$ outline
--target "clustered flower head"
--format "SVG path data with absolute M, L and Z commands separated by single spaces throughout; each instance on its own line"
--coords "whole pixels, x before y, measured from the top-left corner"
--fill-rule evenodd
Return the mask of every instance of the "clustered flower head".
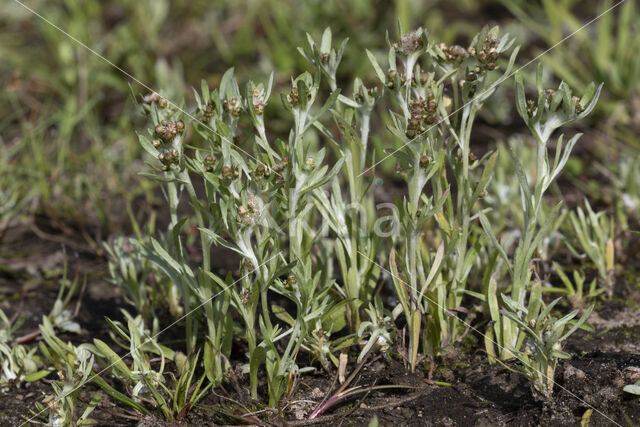
M 422 169 L 426 169 L 432 162 L 433 159 L 430 156 L 426 155 L 422 155 L 419 160 L 419 165 Z
M 530 99 L 528 99 L 526 105 L 527 103 L 527 113 L 529 117 L 533 117 L 536 113 L 537 109 L 537 104 L 534 100 Z
M 288 156 L 284 155 L 280 161 L 276 160 L 271 168 L 264 166 L 261 167 L 261 165 L 257 166 L 253 174 L 254 178 L 258 180 L 271 177 L 272 170 L 275 176 L 274 179 L 276 184 L 281 183 L 284 181 L 286 174 L 286 170 L 289 164 Z
M 205 124 L 206 123 L 215 115 L 216 109 L 215 111 L 215 106 L 212 99 L 203 107 L 202 112 L 202 120 Z
M 297 87 L 293 87 L 290 92 L 287 96 L 287 100 L 291 105 L 295 107 L 299 104 L 299 96 Z
M 285 281 L 285 285 L 290 288 L 295 288 L 297 284 L 297 279 L 295 275 L 294 274 L 290 274 Z
M 467 158 L 470 164 L 474 163 L 477 159 L 477 158 L 473 152 L 469 151 L 468 154 Z M 458 160 L 458 161 L 462 162 L 463 158 L 462 152 L 459 148 L 457 151 L 456 149 L 455 155 Z
M 237 98 L 237 97 L 233 96 L 228 100 L 224 99 L 223 105 L 226 111 L 230 114 L 235 117 L 239 116 L 242 108 L 241 104 Z
M 238 207 L 237 212 L 240 219 L 243 224 L 248 226 L 256 224 L 259 220 L 261 215 L 262 209 L 262 201 L 257 197 L 253 193 L 248 195 L 246 205 L 242 205 Z
M 181 119 L 175 122 L 170 122 L 166 120 L 162 120 L 155 128 L 155 134 L 156 138 L 152 141 L 152 145 L 157 149 L 159 149 L 158 160 L 163 164 L 162 169 L 166 171 L 173 164 L 178 164 L 180 155 L 178 148 L 172 146 L 172 143 L 177 135 L 181 135 L 184 131 L 185 127 L 184 123 Z M 166 148 L 162 149 L 160 148 L 166 145 Z
M 545 89 L 546 99 L 546 107 L 551 108 L 557 96 L 561 97 L 558 102 L 555 109 L 556 110 L 563 106 L 564 99 L 561 94 L 558 94 L 556 90 L 550 89 Z M 538 106 L 537 102 L 532 99 L 527 99 L 526 105 L 527 107 L 527 113 L 529 117 L 533 117 L 536 115 Z M 574 110 L 575 114 L 578 115 L 582 113 L 584 109 L 580 102 L 580 98 L 577 96 L 571 96 L 571 103 L 575 105 Z
M 439 46 L 448 61 L 459 63 L 463 61 L 469 55 L 473 48 L 471 48 L 468 50 L 461 46 L 457 45 L 448 46 L 444 43 L 440 43 Z
M 395 79 L 398 74 L 397 70 L 391 68 L 388 72 L 387 77 L 387 87 L 390 89 L 394 89 L 395 85 Z M 406 73 L 403 71 L 401 71 L 399 77 L 399 79 L 402 86 L 406 83 Z
M 252 97 L 252 101 L 255 112 L 258 115 L 262 115 L 264 112 L 265 104 L 263 91 L 259 90 L 258 88 L 254 88 L 253 90 Z
M 206 172 L 213 172 L 214 168 L 217 158 L 215 155 L 209 154 L 207 155 L 206 155 L 203 162 L 205 167 Z
M 262 164 L 259 164 L 252 173 L 252 175 L 255 180 L 259 180 L 263 178 L 269 178 L 271 174 L 271 172 L 268 167 Z
M 423 98 L 418 98 L 409 104 L 409 110 L 411 115 L 407 127 L 406 136 L 413 139 L 416 135 L 425 131 L 425 125 L 433 125 L 436 121 L 437 103 L 433 94 L 431 91 L 428 95 L 426 100 Z
M 230 166 L 223 166 L 222 171 L 222 177 L 225 181 L 229 182 L 234 180 L 239 177 L 239 173 L 237 165 L 234 165 Z
M 289 103 L 292 107 L 294 107 L 298 106 L 300 101 L 298 88 L 294 86 L 291 90 L 289 94 L 287 94 L 286 98 Z M 307 87 L 306 92 L 307 97 L 311 96 L 311 91 Z
M 325 331 L 320 327 L 318 327 L 312 332 L 318 339 L 323 340 L 331 335 Z
M 143 102 L 150 105 L 151 104 L 155 103 L 158 107 L 159 108 L 163 109 L 168 107 L 169 106 L 169 102 L 165 98 L 161 97 L 158 93 L 154 92 L 154 93 L 147 95 L 143 98 Z
M 394 83 L 397 72 L 395 69 L 390 69 L 387 74 L 387 86 L 391 89 L 393 89 L 395 84 L 396 83 Z
M 243 289 L 241 293 L 241 303 L 245 305 L 249 303 L 250 302 L 251 294 L 249 290 L 247 289 Z
M 283 156 L 282 160 L 274 164 L 273 169 L 278 174 L 284 171 L 288 165 L 288 156 Z
M 179 161 L 179 151 L 175 148 L 163 151 L 158 154 L 158 159 L 163 165 L 162 169 L 166 171 L 173 164 L 177 164 Z
M 405 55 L 408 55 L 417 51 L 424 46 L 422 35 L 424 31 L 420 28 L 403 36 L 400 41 L 393 44 L 394 49 Z
M 580 98 L 574 95 L 571 98 L 573 104 L 575 104 L 575 114 L 580 114 L 585 110 L 580 103 Z M 546 89 L 547 98 L 546 100 L 548 105 L 552 104 L 557 93 L 554 89 Z M 558 106 L 559 107 L 562 105 L 563 99 L 560 99 Z
M 312 157 L 307 157 L 305 160 L 305 167 L 309 169 L 313 169 L 316 165 L 315 159 Z
M 488 37 L 483 44 L 482 49 L 477 54 L 477 58 L 480 63 L 488 70 L 494 70 L 496 66 L 496 62 L 499 57 L 499 53 L 497 49 L 498 45 L 498 40 L 492 37 Z M 475 54 L 475 49 L 470 48 L 470 50 L 473 49 Z
M 355 93 L 354 94 L 354 100 L 360 104 L 363 104 L 365 101 L 365 95 L 364 90 L 366 90 L 368 95 L 368 96 L 373 97 L 377 96 L 378 91 L 378 87 L 366 88 L 360 87 L 359 91 Z
M 430 79 L 431 78 L 433 78 L 433 73 L 420 69 L 420 73 L 414 75 L 414 79 L 416 84 L 418 84 L 418 83 L 423 85 L 427 83 Z
M 183 134 L 185 126 L 183 121 L 179 120 L 175 122 L 169 122 L 166 120 L 162 120 L 160 124 L 155 127 L 155 133 L 157 137 L 161 139 L 165 143 L 171 143 L 178 134 Z

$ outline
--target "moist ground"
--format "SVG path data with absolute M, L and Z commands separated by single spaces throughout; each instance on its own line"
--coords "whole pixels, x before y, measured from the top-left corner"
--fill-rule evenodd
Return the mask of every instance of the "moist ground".
M 299 376 L 293 394 L 284 399 L 279 409 L 268 409 L 247 397 L 248 381 L 240 372 L 242 349 L 238 349 L 234 363 L 237 375 L 207 395 L 181 422 L 191 425 L 265 424 L 278 425 L 366 425 L 376 415 L 381 425 L 495 426 L 576 425 L 589 417 L 592 426 L 640 425 L 640 405 L 637 399 L 623 392 L 622 387 L 637 380 L 640 372 L 640 293 L 630 280 L 635 274 L 620 272 L 614 297 L 600 303 L 591 318 L 594 332 L 579 331 L 567 341 L 565 349 L 575 356 L 558 364 L 553 402 L 546 402 L 536 397 L 526 379 L 498 365 L 490 365 L 482 349 L 481 335 L 469 335 L 462 344 L 436 360 L 432 384 L 427 379 L 429 365 L 425 361 L 413 375 L 407 370 L 401 356 L 402 349 L 392 348 L 385 357 L 376 357 L 363 365 L 349 386 L 360 386 L 362 392 L 330 408 L 313 421 L 307 417 L 324 399 L 338 390 L 334 376 L 319 368 L 314 375 Z M 0 245 L 3 269 L 0 273 L 0 306 L 10 318 L 18 312 L 26 321 L 15 336 L 24 336 L 33 332 L 55 301 L 64 256 L 69 260 L 69 274 L 87 278 L 87 286 L 78 303 L 77 320 L 86 332 L 80 335 L 61 335 L 63 339 L 79 344 L 96 337 L 110 343 L 109 331 L 104 318 L 121 319 L 120 307 L 127 307 L 116 289 L 106 281 L 106 260 L 81 248 L 70 249 L 63 234 L 48 230 L 49 239 L 44 239 L 40 229 L 45 225 L 29 222 L 16 225 L 3 235 Z M 43 399 L 51 390 L 46 381 L 55 379 L 55 373 L 43 381 L 11 388 L 0 396 L 0 424 L 17 425 L 31 417 L 35 402 Z M 140 417 L 104 398 L 92 416 L 101 425 L 160 425 L 159 419 Z M 81 409 L 90 400 L 97 387 L 89 383 L 80 393 Z M 180 325 L 160 337 L 160 341 L 179 340 L 181 331 Z M 381 390 L 371 389 L 377 386 L 399 386 Z M 481 319 L 477 319 L 479 331 L 485 330 Z

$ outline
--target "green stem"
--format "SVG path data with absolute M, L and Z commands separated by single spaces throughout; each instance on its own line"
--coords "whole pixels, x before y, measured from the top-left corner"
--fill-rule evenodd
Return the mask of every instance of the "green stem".
M 351 171 L 347 171 L 347 177 L 349 180 L 350 198 L 350 202 L 360 206 L 359 202 L 364 195 L 361 194 L 363 186 L 363 176 L 359 173 L 364 167 L 366 160 L 366 149 L 368 144 L 368 140 L 370 125 L 370 117 L 371 111 L 368 110 L 360 112 L 360 145 L 353 140 L 348 150 L 352 165 Z M 355 271 L 354 283 L 350 283 L 350 279 L 345 278 L 348 283 L 348 296 L 351 300 L 350 304 L 351 318 L 351 326 L 353 331 L 358 331 L 360 324 L 359 302 L 361 298 L 362 274 L 359 261 L 360 257 L 360 231 L 365 226 L 362 222 L 358 211 L 352 218 L 352 223 L 350 241 L 351 244 L 350 261 L 351 266 Z
M 196 341 L 196 337 L 194 331 L 194 323 L 193 318 L 189 314 L 191 310 L 190 307 L 189 289 L 185 287 L 184 283 L 180 282 L 179 285 L 183 300 L 184 310 L 186 317 L 185 321 L 187 350 L 190 351 L 194 348 Z M 167 188 L 170 216 L 170 220 L 169 231 L 173 230 L 177 225 L 178 221 L 178 207 L 180 200 L 179 200 L 177 184 L 174 182 L 170 182 L 167 184 Z M 176 247 L 174 251 L 181 251 L 181 247 Z M 182 178 L 178 173 L 175 178 Z
M 458 261 L 456 265 L 455 277 L 456 281 L 455 285 L 457 289 L 466 280 L 464 272 L 465 265 L 464 261 L 466 256 L 470 225 L 470 221 L 473 206 L 469 206 L 472 194 L 471 183 L 469 177 L 469 166 L 470 144 L 471 130 L 477 110 L 473 104 L 469 107 L 464 109 L 461 125 L 460 136 L 463 144 L 462 149 L 462 172 L 459 178 L 459 184 L 457 206 L 458 215 L 462 223 L 461 235 L 457 244 L 457 251 Z
M 418 233 L 415 229 L 410 232 L 408 243 L 409 268 L 409 272 L 411 299 L 411 303 L 412 311 L 420 310 L 420 305 L 418 301 L 417 288 L 417 254 L 418 250 L 417 246 L 418 242 Z
M 301 249 L 300 244 L 302 236 L 296 236 L 297 224 L 298 219 L 296 215 L 299 199 L 298 191 L 299 187 L 295 173 L 298 167 L 298 158 L 297 154 L 299 144 L 301 143 L 306 120 L 306 112 L 301 111 L 296 114 L 295 133 L 293 143 L 289 148 L 291 169 L 292 173 L 290 174 L 291 180 L 289 187 L 289 241 L 290 245 L 289 252 L 290 262 L 295 262 L 297 256 L 300 256 Z
M 260 291 L 262 310 L 266 327 L 270 332 L 272 329 L 272 324 L 270 319 L 268 301 L 267 297 L 268 295 L 268 289 L 265 283 L 261 283 L 261 291 Z

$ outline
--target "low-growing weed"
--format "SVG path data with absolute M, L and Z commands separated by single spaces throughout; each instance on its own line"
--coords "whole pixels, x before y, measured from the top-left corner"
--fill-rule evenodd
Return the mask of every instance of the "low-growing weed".
M 585 201 L 586 215 L 582 208 L 578 207 L 575 212 L 569 213 L 569 220 L 573 229 L 573 239 L 567 239 L 567 244 L 573 253 L 579 257 L 586 257 L 591 261 L 598 271 L 599 279 L 602 283 L 602 287 L 606 290 L 610 297 L 613 292 L 613 272 L 615 266 L 614 227 L 614 221 L 606 215 L 606 212 L 594 212 L 587 199 Z
M 96 339 L 90 349 L 106 366 L 102 371 L 112 375 L 126 390 L 126 394 L 121 393 L 104 379 L 96 375 L 91 380 L 99 386 L 112 398 L 144 415 L 151 413 L 145 405 L 150 405 L 157 409 L 163 418 L 171 422 L 181 420 L 214 383 L 208 382 L 204 374 L 194 384 L 194 378 L 199 360 L 199 353 L 186 356 L 156 342 L 145 327 L 142 317 L 133 318 L 126 312 L 127 328 L 119 322 L 110 322 L 115 332 L 114 340 L 129 351 L 128 356 L 133 360 L 130 367 L 103 341 Z M 176 366 L 177 377 L 173 372 L 165 372 L 166 361 L 173 361 Z
M 285 138 L 273 137 L 264 113 L 272 98 L 273 76 L 265 83 L 249 82 L 243 91 L 229 69 L 215 90 L 204 82 L 196 96 L 196 112 L 183 114 L 156 94 L 144 99 L 154 127 L 139 137 L 143 147 L 155 160 L 148 165 L 155 171 L 144 175 L 163 184 L 171 222 L 162 237 L 134 241 L 134 246 L 179 289 L 185 320 L 188 352 L 200 345 L 197 335 L 201 310 L 207 334 L 203 357 L 207 378 L 216 385 L 226 376 L 233 339 L 241 339 L 246 346 L 251 397 L 258 398 L 259 371 L 265 369 L 270 406 L 294 392 L 297 375 L 313 368 L 296 364 L 299 351 L 309 352 L 325 369 L 340 365 L 335 353 L 363 340 L 359 361 L 372 349 L 384 351 L 394 338 L 393 321 L 404 315 L 409 346 L 403 352 L 412 371 L 423 357 L 434 358 L 466 334 L 472 314 L 461 302 L 466 292 L 484 299 L 494 324 L 487 330 L 487 349 L 493 361 L 519 355 L 528 333 L 515 318 L 529 297 L 536 253 L 547 260 L 563 217 L 559 204 L 552 208 L 545 207 L 544 194 L 563 169 L 580 134 L 565 142 L 562 134 L 557 140 L 554 157 L 548 154 L 551 136 L 556 128 L 584 118 L 594 107 L 601 88 L 591 84 L 580 99 L 563 82 L 556 91 L 542 89 L 542 67 L 538 68 L 535 99 L 526 99 L 522 75 L 516 74 L 516 107 L 535 139 L 534 172 L 525 169 L 511 147 L 511 170 L 515 171 L 521 206 L 519 233 L 499 241 L 488 219 L 492 213 L 480 206 L 485 197 L 490 206 L 500 206 L 488 195 L 498 187 L 491 184 L 497 169 L 499 152 L 490 152 L 477 159 L 471 149 L 472 126 L 484 103 L 509 76 L 518 51 L 509 35 L 499 36 L 498 28 L 485 28 L 465 47 L 435 43 L 423 29 L 401 35 L 399 42 L 389 42 L 386 73 L 373 52 L 367 52 L 382 89 L 355 79 L 351 98 L 340 93 L 336 76 L 346 43 L 333 48 L 331 30 L 325 30 L 319 45 L 309 36 L 307 50 L 299 50 L 316 70 L 291 79 L 291 88 L 279 98 L 291 117 L 291 126 Z M 388 128 L 395 142 L 387 149 L 407 190 L 391 204 L 375 205 L 371 187 L 376 161 L 369 153 L 372 114 L 387 94 L 399 111 L 388 111 Z M 217 275 L 211 257 L 223 248 L 238 254 L 238 280 Z M 385 250 L 398 304 L 389 311 L 377 295 Z M 201 264 L 195 268 L 189 261 L 182 241 L 186 227 L 195 227 L 201 239 Z M 136 301 L 139 266 L 128 274 L 131 298 Z M 545 371 L 548 379 L 560 353 L 545 352 Z M 336 160 L 331 166 L 326 148 L 318 147 L 317 137 L 330 142 Z M 481 294 L 474 290 L 473 276 L 481 273 L 485 278 Z M 551 311 L 533 307 L 529 317 L 549 316 Z M 377 214 L 382 208 L 389 211 L 387 231 Z M 510 286 L 497 286 L 496 276 L 509 278 Z M 243 332 L 238 334 L 229 310 L 234 312 Z M 191 216 L 181 214 L 184 202 L 192 208 Z M 341 274 L 333 278 L 334 256 Z M 321 78 L 327 78 L 328 92 L 323 91 Z M 344 329 L 339 340 L 333 334 Z
M 575 135 L 565 143 L 562 135 L 558 136 L 555 157 L 548 157 L 548 145 L 553 131 L 562 126 L 585 117 L 594 107 L 601 89 L 592 84 L 582 98 L 573 95 L 566 83 L 561 83 L 558 90 L 544 90 L 542 84 L 542 66 L 537 71 L 536 88 L 536 97 L 527 100 L 522 74 L 516 74 L 516 104 L 518 112 L 535 138 L 537 150 L 535 175 L 532 192 L 525 171 L 517 158 L 512 156 L 520 186 L 521 208 L 524 215 L 524 227 L 520 232 L 520 237 L 512 257 L 508 255 L 509 248 L 505 248 L 497 239 L 485 215 L 481 214 L 480 219 L 484 229 L 487 233 L 500 260 L 490 265 L 489 272 L 502 262 L 509 273 L 511 282 L 510 291 L 502 295 L 502 299 L 507 297 L 519 307 L 524 307 L 534 270 L 533 260 L 544 239 L 548 238 L 557 226 L 557 220 L 560 214 L 561 203 L 557 204 L 551 211 L 543 215 L 543 197 L 548 188 L 561 172 L 581 134 Z M 495 279 L 485 275 L 487 294 L 480 297 L 486 298 L 494 324 L 487 331 L 485 343 L 490 358 L 508 359 L 513 357 L 513 351 L 519 351 L 523 341 L 525 332 L 516 321 L 499 310 L 500 292 Z M 530 312 L 531 317 L 538 314 Z
M 551 138 L 557 129 L 584 118 L 594 109 L 602 86 L 586 85 L 580 98 L 563 81 L 556 90 L 543 89 L 543 68 L 538 67 L 532 99 L 521 72 L 515 73 L 516 109 L 533 138 L 533 146 L 515 136 L 495 150 L 473 144 L 474 126 L 487 102 L 511 75 L 519 50 L 513 38 L 487 26 L 465 45 L 438 43 L 423 27 L 390 40 L 384 53 L 365 51 L 372 68 L 371 76 L 356 77 L 348 89 L 338 74 L 348 41 L 333 45 L 332 31 L 325 29 L 318 44 L 309 34 L 306 47 L 298 50 L 312 69 L 292 77 L 284 90 L 274 82 L 274 72 L 266 80 L 239 85 L 234 68 L 227 70 L 215 88 L 205 80 L 193 94 L 193 108 L 168 101 L 171 91 L 143 96 L 141 109 L 150 120 L 150 128 L 137 134 L 148 166 L 142 176 L 158 184 L 166 201 L 166 229 L 158 230 L 151 224 L 143 233 L 132 215 L 136 236 L 112 239 L 106 247 L 112 281 L 137 312 L 122 323 L 110 321 L 114 341 L 128 352 L 124 359 L 101 339 L 76 347 L 55 337 L 54 328 L 78 332 L 67 307 L 79 281 L 64 278 L 53 313 L 43 321 L 41 351 L 60 373 L 47 413 L 51 422 L 70 422 L 75 415 L 79 386 L 90 379 L 114 400 L 144 415 L 155 413 L 169 421 L 181 420 L 207 392 L 228 379 L 239 355 L 251 398 L 258 401 L 263 386 L 270 408 L 295 395 L 300 375 L 318 368 L 343 373 L 351 350 L 358 349 L 357 372 L 370 354 L 396 348 L 412 372 L 424 357 L 433 365 L 439 356 L 469 332 L 473 318 L 480 314 L 490 321 L 484 341 L 489 358 L 524 374 L 545 398 L 551 398 L 557 360 L 567 357 L 561 342 L 585 323 L 593 307 L 584 308 L 599 292 L 577 272 L 572 283 L 557 263 L 554 267 L 565 288 L 543 291 L 539 276 L 547 276 L 561 239 L 562 203 L 549 204 L 549 194 L 580 136 Z M 604 277 L 613 267 L 612 224 L 587 206 L 588 213 L 568 214 L 580 245 Z M 185 328 L 184 347 L 179 352 L 158 342 L 164 309 Z M 381 203 L 375 191 L 393 162 L 399 190 Z M 551 291 L 566 296 L 576 311 L 559 316 L 562 297 L 546 304 L 544 296 Z M 277 102 L 286 113 L 285 122 L 272 123 L 267 113 Z M 217 266 L 218 257 L 229 258 L 236 268 L 224 275 Z M 358 387 L 336 393 L 332 404 L 364 390 Z M 466 304 L 469 295 L 483 301 L 481 310 Z M 99 400 L 96 396 L 79 421 L 84 422 Z M 166 369 L 172 360 L 177 370 Z
M 503 300 L 505 308 L 501 310 L 501 314 L 515 323 L 523 333 L 519 342 L 514 346 L 509 345 L 508 349 L 520 363 L 516 365 L 499 362 L 506 367 L 521 373 L 532 381 L 534 389 L 547 399 L 552 397 L 556 367 L 559 359 L 567 359 L 571 357 L 568 353 L 562 351 L 562 342 L 572 334 L 585 323 L 593 309 L 593 304 L 587 309 L 577 321 L 572 320 L 579 314 L 578 310 L 573 311 L 559 319 L 552 316 L 552 309 L 561 299 L 556 299 L 547 305 L 541 298 L 541 284 L 537 282 L 532 286 L 527 307 L 518 303 L 507 296 L 503 294 Z
M 121 290 L 126 301 L 133 306 L 145 321 L 153 323 L 152 331 L 157 333 L 158 325 L 157 311 L 167 309 L 173 318 L 177 318 L 183 314 L 183 308 L 181 304 L 179 291 L 175 283 L 165 278 L 158 269 L 154 269 L 155 265 L 144 256 L 144 244 L 149 244 L 149 239 L 140 241 L 134 238 L 121 237 L 114 238 L 110 245 L 104 245 L 109 258 L 109 270 L 112 283 Z
M 556 287 L 544 288 L 542 292 L 556 293 L 567 296 L 573 308 L 582 310 L 586 307 L 588 303 L 604 292 L 605 288 L 599 287 L 597 278 L 592 279 L 587 286 L 585 286 L 586 276 L 584 272 L 577 268 L 573 270 L 573 280 L 567 275 L 562 267 L 558 263 L 553 262 L 554 269 L 564 287 Z
M 88 417 L 101 400 L 101 392 L 95 394 L 81 416 L 76 419 L 76 410 L 78 406 L 78 398 L 82 386 L 91 378 L 94 361 L 94 357 L 86 345 L 75 346 L 70 343 L 66 343 L 56 336 L 53 326 L 49 319 L 44 315 L 40 328 L 43 339 L 39 346 L 40 351 L 49 363 L 53 365 L 57 373 L 59 380 L 50 382 L 54 393 L 45 398 L 42 405 L 39 401 L 36 405 L 37 416 L 44 417 L 48 420 L 48 424 L 56 426 L 69 425 L 76 423 L 80 425 L 95 423 Z
M 13 383 L 20 386 L 22 382 L 31 382 L 40 380 L 49 374 L 51 370 L 46 368 L 42 370 L 43 361 L 37 353 L 37 347 L 28 348 L 28 347 L 14 342 L 14 332 L 23 324 L 23 319 L 17 319 L 15 322 L 8 318 L 4 312 L 0 308 L 0 320 L 2 324 L 0 331 L 0 392 L 4 393 L 8 391 L 8 384 Z

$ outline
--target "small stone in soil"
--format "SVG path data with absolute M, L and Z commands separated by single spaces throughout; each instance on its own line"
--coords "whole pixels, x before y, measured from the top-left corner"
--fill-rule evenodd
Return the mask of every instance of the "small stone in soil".
M 624 371 L 625 377 L 627 381 L 634 382 L 640 379 L 640 369 L 639 367 L 631 366 L 627 366 Z
M 569 379 L 571 377 L 575 376 L 576 378 L 581 380 L 586 378 L 586 374 L 581 370 L 576 368 L 571 365 L 567 365 L 564 370 L 564 376 L 565 380 Z
M 612 380 L 613 384 L 616 388 L 620 388 L 624 386 L 625 385 L 625 381 L 621 376 L 617 376 Z
M 322 397 L 323 397 L 324 393 L 317 387 L 316 387 L 312 390 L 311 395 L 311 397 L 316 398 L 316 399 Z

